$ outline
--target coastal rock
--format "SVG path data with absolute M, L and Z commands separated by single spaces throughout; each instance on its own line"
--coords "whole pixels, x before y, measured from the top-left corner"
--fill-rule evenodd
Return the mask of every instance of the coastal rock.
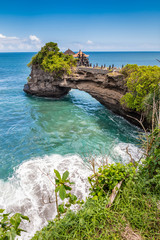
M 88 93 L 102 104 L 115 113 L 120 115 L 124 117 L 135 124 L 138 124 L 138 122 L 128 116 L 140 119 L 140 113 L 126 108 L 121 105 L 120 100 L 123 95 L 127 92 L 127 88 L 125 84 L 125 80 L 124 75 L 119 72 L 109 72 L 108 70 L 83 67 L 78 67 L 73 70 L 71 75 L 63 75 L 62 77 L 58 77 L 53 73 L 49 73 L 44 71 L 36 66 L 32 66 L 29 82 L 24 86 L 24 91 L 29 94 L 44 97 L 60 98 L 66 95 L 72 89 L 78 89 L 84 91 Z

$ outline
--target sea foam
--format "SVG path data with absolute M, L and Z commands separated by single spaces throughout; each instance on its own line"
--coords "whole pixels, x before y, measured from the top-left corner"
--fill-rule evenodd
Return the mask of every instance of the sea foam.
M 19 212 L 29 217 L 30 222 L 25 221 L 21 223 L 21 228 L 25 229 L 28 233 L 24 233 L 18 238 L 26 240 L 31 238 L 37 230 L 40 230 L 43 226 L 47 225 L 47 220 L 53 220 L 57 214 L 55 206 L 54 190 L 54 186 L 47 176 L 47 173 L 54 182 L 54 169 L 57 169 L 61 174 L 65 171 L 68 170 L 70 174 L 70 180 L 75 183 L 72 189 L 72 193 L 76 195 L 80 199 L 86 199 L 89 194 L 89 189 L 88 176 L 92 174 L 91 170 L 87 166 L 84 161 L 80 156 L 76 155 L 67 155 L 63 156 L 54 154 L 53 155 L 35 158 L 24 162 L 15 169 L 12 177 L 6 182 L 0 179 L 0 208 L 6 209 L 6 212 Z M 137 160 L 142 156 L 142 152 L 136 145 L 120 143 L 115 147 L 113 149 L 115 156 L 121 156 L 125 162 L 129 160 L 129 156 L 126 152 L 127 145 L 130 153 L 131 153 L 135 160 Z M 113 162 L 112 158 L 109 155 L 109 163 Z M 98 162 L 102 159 L 102 156 L 97 157 Z M 49 198 L 52 203 L 49 203 Z
M 46 175 L 47 173 L 54 182 L 54 169 L 57 169 L 61 174 L 68 169 L 70 178 L 75 184 L 73 186 L 72 191 L 79 199 L 83 199 L 85 200 L 89 193 L 89 184 L 87 179 L 91 172 L 84 164 L 83 160 L 77 155 L 68 156 L 54 155 L 49 156 L 45 156 L 42 158 L 31 159 L 31 160 L 24 162 L 16 169 L 13 176 L 6 182 L 0 180 L 0 208 L 4 208 L 8 212 L 19 212 L 26 215 L 30 218 L 30 222 L 25 221 L 21 224 L 21 228 L 25 229 L 28 233 L 23 233 L 19 239 L 30 239 L 36 231 L 41 229 L 42 227 L 46 225 L 48 220 L 54 219 L 56 215 L 55 201 L 54 194 L 54 186 Z M 49 203 L 49 198 L 54 203 Z

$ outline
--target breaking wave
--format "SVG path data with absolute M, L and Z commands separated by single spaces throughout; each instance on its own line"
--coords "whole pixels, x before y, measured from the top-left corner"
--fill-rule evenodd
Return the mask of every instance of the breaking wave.
M 22 236 L 18 239 L 29 239 L 36 231 L 41 229 L 45 224 L 46 226 L 48 220 L 54 219 L 56 212 L 55 203 L 51 203 L 47 204 L 49 197 L 54 201 L 54 185 L 52 184 L 44 173 L 49 174 L 52 179 L 54 176 L 54 169 L 58 169 L 59 172 L 62 173 L 66 170 L 68 170 L 70 174 L 71 181 L 75 182 L 72 190 L 75 195 L 80 199 L 84 199 L 88 196 L 89 190 L 89 184 L 87 179 L 91 171 L 85 166 L 83 161 L 78 155 L 68 156 L 54 155 L 49 156 L 45 156 L 41 158 L 32 159 L 23 163 L 16 169 L 13 176 L 6 182 L 0 180 L 0 208 L 5 208 L 7 212 L 19 212 L 26 215 L 30 218 L 30 222 L 26 221 L 20 226 L 28 232 L 26 233 L 22 233 Z
M 27 231 L 27 233 L 23 233 L 19 239 L 29 239 L 33 236 L 36 231 L 41 229 L 42 227 L 46 225 L 48 220 L 54 219 L 56 215 L 56 210 L 54 200 L 54 186 L 51 182 L 46 175 L 47 173 L 53 180 L 54 176 L 54 169 L 57 169 L 61 174 L 65 171 L 68 170 L 70 174 L 70 178 L 74 183 L 72 191 L 79 199 L 83 199 L 85 200 L 89 193 L 89 189 L 88 176 L 92 173 L 83 160 L 80 156 L 76 155 L 68 155 L 64 156 L 53 154 L 53 155 L 41 157 L 29 160 L 24 162 L 15 169 L 13 176 L 9 178 L 7 182 L 0 180 L 0 208 L 5 208 L 7 212 L 19 212 L 26 215 L 30 218 L 30 222 L 22 222 L 21 227 Z M 115 155 L 122 157 L 124 161 L 128 161 L 129 157 L 126 152 L 127 145 L 129 151 L 137 161 L 142 155 L 142 151 L 135 146 L 136 145 L 120 143 L 115 147 L 113 149 Z M 109 156 L 109 162 L 113 161 Z M 52 203 L 48 203 L 49 201 L 49 197 Z

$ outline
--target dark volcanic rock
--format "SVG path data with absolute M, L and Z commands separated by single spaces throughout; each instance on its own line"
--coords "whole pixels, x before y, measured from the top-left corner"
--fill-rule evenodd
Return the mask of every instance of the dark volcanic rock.
M 40 86 L 36 86 L 35 84 L 25 84 L 24 87 L 24 92 L 28 93 L 28 94 L 37 96 L 42 97 L 56 98 L 60 98 L 66 95 L 70 90 L 70 88 L 66 88 L 57 86 L 52 86 L 51 84 L 51 88 L 47 87 L 46 88 L 45 90 L 45 84 L 41 84 Z
M 125 108 L 121 105 L 120 100 L 123 95 L 128 91 L 125 85 L 125 80 L 123 75 L 118 72 L 114 72 L 110 73 L 106 70 L 82 67 L 76 68 L 74 69 L 72 74 L 68 76 L 64 74 L 61 78 L 52 73 L 52 74 L 44 71 L 36 66 L 32 66 L 32 70 L 30 76 L 31 77 L 27 85 L 26 83 L 24 87 L 24 91 L 29 94 L 44 97 L 60 98 L 67 94 L 71 89 L 78 89 L 86 92 L 96 99 L 102 104 L 111 110 L 115 113 L 120 115 L 124 117 L 135 124 L 138 124 L 138 122 L 127 116 L 129 115 L 136 118 L 140 119 L 140 114 L 135 111 Z
M 53 84 L 53 81 L 55 77 L 55 74 L 50 74 L 44 71 L 38 67 L 36 66 L 32 66 L 32 69 L 28 83 L 24 85 L 24 91 L 29 94 L 41 97 L 60 98 L 66 95 L 70 90 L 70 88 L 61 87 L 58 85 Z

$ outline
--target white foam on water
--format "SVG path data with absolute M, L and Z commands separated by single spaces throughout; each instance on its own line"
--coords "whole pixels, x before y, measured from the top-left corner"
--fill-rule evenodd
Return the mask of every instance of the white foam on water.
M 57 214 L 56 211 L 54 193 L 54 186 L 46 175 L 47 173 L 54 182 L 54 169 L 57 169 L 61 174 L 65 171 L 68 170 L 70 174 L 69 176 L 71 181 L 75 183 L 72 187 L 72 193 L 76 195 L 80 199 L 85 199 L 89 194 L 89 190 L 90 186 L 88 182 L 88 176 L 92 174 L 92 170 L 91 172 L 80 156 L 76 155 L 68 155 L 64 156 L 53 154 L 53 155 L 41 157 L 29 160 L 23 163 L 15 169 L 13 176 L 6 182 L 0 179 L 0 208 L 6 209 L 6 212 L 19 212 L 29 217 L 31 222 L 23 221 L 20 227 L 28 232 L 26 233 L 22 233 L 19 239 L 26 240 L 31 238 L 37 230 L 40 230 L 43 226 L 47 225 L 47 220 L 53 220 Z M 126 148 L 128 145 L 128 151 L 137 162 L 144 153 L 139 148 L 132 144 L 119 143 L 118 145 L 113 148 L 114 156 L 121 157 L 124 162 L 128 162 L 130 158 L 126 152 Z M 97 155 L 96 159 L 99 164 L 102 158 L 103 161 L 105 157 L 98 156 Z M 114 163 L 110 156 L 108 159 L 108 163 Z M 49 196 L 52 203 L 48 203 L 49 201 Z
M 127 143 L 120 143 L 116 145 L 113 150 L 115 158 L 117 156 L 119 156 L 121 158 L 124 163 L 126 163 L 130 161 L 132 156 L 132 158 L 136 161 L 139 161 L 143 156 L 144 153 L 143 150 L 133 144 Z M 128 148 L 128 152 L 127 154 L 127 150 Z M 130 158 L 129 153 L 131 156 L 131 157 Z
M 26 215 L 30 218 L 30 224 L 26 221 L 22 222 L 21 228 L 25 229 L 28 233 L 22 233 L 20 239 L 29 239 L 33 236 L 36 231 L 41 229 L 42 227 L 46 225 L 48 220 L 52 220 L 55 218 L 56 214 L 55 202 L 46 204 L 49 200 L 54 201 L 54 186 L 45 174 L 49 174 L 49 175 L 54 182 L 54 169 L 57 169 L 61 174 L 68 169 L 70 176 L 71 181 L 75 182 L 72 188 L 72 193 L 76 195 L 79 199 L 83 199 L 85 200 L 89 193 L 89 184 L 87 180 L 89 175 L 91 174 L 90 170 L 85 166 L 83 160 L 77 155 L 68 156 L 54 155 L 49 156 L 45 156 L 41 158 L 32 159 L 21 164 L 15 171 L 13 177 L 6 182 L 0 180 L 0 208 L 5 208 L 7 212 L 19 212 Z

